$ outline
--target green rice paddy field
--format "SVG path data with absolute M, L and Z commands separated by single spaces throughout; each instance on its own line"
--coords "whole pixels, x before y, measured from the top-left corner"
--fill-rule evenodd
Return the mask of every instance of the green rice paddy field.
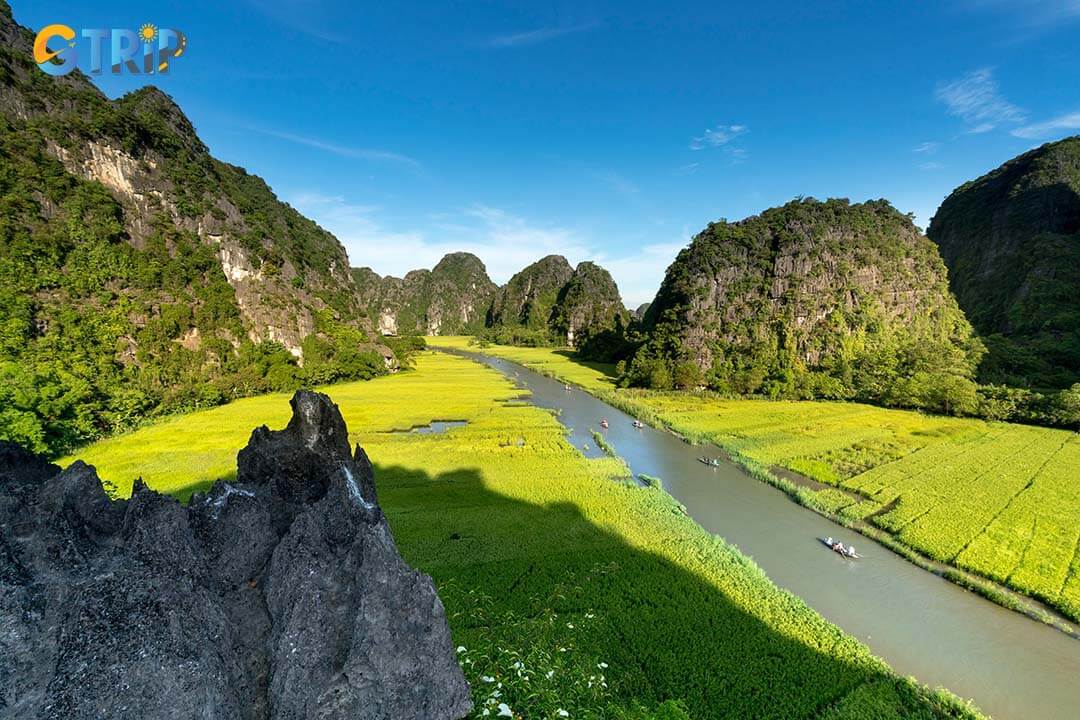
M 662 490 L 623 483 L 626 468 L 615 458 L 586 459 L 570 445 L 553 415 L 514 399 L 519 392 L 498 372 L 463 358 L 424 352 L 411 372 L 326 389 L 341 408 L 355 442 L 362 443 L 375 465 L 380 500 L 405 558 L 434 577 L 446 606 L 459 656 L 476 699 L 475 717 L 498 716 L 502 708 L 519 718 L 876 718 L 978 717 L 977 713 L 944 692 L 931 692 L 899 677 L 858 642 L 811 610 L 798 598 L 776 587 L 750 560 L 688 519 Z M 233 475 L 235 455 L 256 425 L 283 426 L 289 415 L 286 396 L 273 394 L 190 415 L 84 448 L 79 454 L 125 495 L 140 474 L 152 487 L 184 496 L 215 478 Z M 441 434 L 398 432 L 439 419 L 468 421 Z
M 510 359 L 580 386 L 654 423 L 662 424 L 692 440 L 714 442 L 741 458 L 767 468 L 784 467 L 846 491 L 819 490 L 816 504 L 851 519 L 863 519 L 928 557 L 968 570 L 1045 601 L 1080 622 L 1080 435 L 1067 431 L 969 419 L 936 416 L 853 403 L 727 399 L 695 393 L 661 393 L 615 389 L 610 366 L 577 363 L 566 350 L 491 346 L 483 352 Z M 469 338 L 429 338 L 432 344 L 467 349 Z

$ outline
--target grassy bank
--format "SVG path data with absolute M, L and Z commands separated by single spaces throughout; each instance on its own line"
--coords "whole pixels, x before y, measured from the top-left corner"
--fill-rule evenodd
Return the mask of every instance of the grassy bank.
M 375 462 L 380 499 L 405 558 L 433 576 L 440 587 L 462 663 L 477 700 L 477 716 L 504 703 L 517 717 L 555 718 L 562 709 L 575 718 L 832 718 L 847 717 L 902 718 L 977 717 L 976 713 L 944 693 L 931 692 L 896 676 L 861 644 L 819 616 L 796 597 L 776 587 L 753 562 L 685 517 L 665 492 L 625 482 L 626 467 L 615 458 L 586 459 L 570 445 L 553 415 L 530 405 L 506 402 L 520 393 L 499 373 L 461 358 L 426 353 L 417 359 L 417 371 L 329 389 L 353 433 Z M 215 474 L 229 476 L 236 454 L 255 424 L 283 425 L 289 415 L 284 396 L 268 396 L 189 416 L 87 448 L 79 454 L 122 490 L 140 473 L 150 485 L 183 494 Z M 467 424 L 440 434 L 391 433 L 438 419 L 466 420 Z M 198 450 L 189 463 L 182 448 Z
M 1080 435 L 1067 431 L 887 409 L 855 403 L 777 401 L 722 398 L 706 394 L 615 389 L 611 367 L 577 363 L 569 352 L 553 349 L 492 346 L 484 352 L 510 359 L 579 386 L 646 421 L 670 429 L 693 442 L 716 442 L 754 475 L 792 494 L 798 501 L 857 528 L 864 524 L 870 535 L 931 570 L 939 563 L 958 569 L 944 573 L 953 580 L 1005 606 L 1039 615 L 1037 609 L 994 587 L 993 582 L 1040 600 L 1075 621 L 1080 621 L 1080 483 Z M 796 485 L 773 470 L 787 469 L 838 489 L 813 490 Z M 432 344 L 467 349 L 469 338 L 431 338 Z

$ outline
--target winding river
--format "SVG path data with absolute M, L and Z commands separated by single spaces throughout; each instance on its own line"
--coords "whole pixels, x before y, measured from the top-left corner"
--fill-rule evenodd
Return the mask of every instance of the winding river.
M 531 401 L 537 406 L 560 410 L 559 420 L 567 427 L 575 447 L 589 446 L 588 455 L 599 454 L 590 433 L 604 416 L 611 422 L 604 436 L 637 475 L 643 473 L 661 478 L 667 491 L 685 505 L 690 515 L 707 531 L 720 535 L 756 561 L 775 583 L 802 597 L 812 608 L 862 641 L 900 673 L 929 685 L 946 687 L 961 697 L 972 699 L 996 720 L 1029 718 L 1074 720 L 1080 716 L 1080 642 L 1053 628 L 996 605 L 906 561 L 863 536 L 846 529 L 791 501 L 786 495 L 728 463 L 712 469 L 697 461 L 704 448 L 691 446 L 667 431 L 633 428 L 633 418 L 576 388 L 567 392 L 563 384 L 505 360 L 462 352 L 508 375 L 531 393 Z M 854 562 L 838 557 L 815 539 L 830 535 L 856 547 L 864 559 Z

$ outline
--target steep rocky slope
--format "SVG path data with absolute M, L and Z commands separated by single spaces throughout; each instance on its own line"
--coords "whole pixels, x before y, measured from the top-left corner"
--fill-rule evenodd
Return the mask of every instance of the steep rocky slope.
M 278 199 L 261 179 L 213 158 L 179 108 L 162 92 L 149 86 L 111 102 L 77 71 L 58 79 L 45 74 L 32 63 L 32 33 L 14 23 L 9 6 L 0 4 L 0 271 L 0 435 L 42 451 L 61 452 L 105 432 L 129 426 L 149 414 L 189 409 L 256 392 L 386 372 L 381 352 L 367 340 L 346 253 L 334 237 Z
M 77 462 L 63 472 L 9 443 L 0 443 L 0 714 L 7 718 L 118 719 L 123 718 L 283 720 L 289 718 L 438 720 L 464 717 L 472 703 L 455 653 L 442 605 L 429 578 L 408 567 L 399 555 L 376 499 L 373 471 L 362 449 L 350 452 L 345 423 L 329 397 L 313 393 L 296 393 L 289 427 L 278 432 L 259 427 L 239 455 L 236 482 L 220 482 L 185 506 L 138 483 L 130 500 L 110 500 L 93 468 Z
M 981 349 L 948 289 L 945 268 L 933 244 L 919 232 L 910 219 L 883 200 L 852 205 L 845 200 L 816 201 L 799 200 L 736 223 L 712 223 L 678 254 L 645 318 L 650 340 L 634 360 L 640 365 L 649 359 L 693 363 L 720 389 L 790 393 L 800 389 L 805 395 L 858 396 L 878 398 L 899 390 L 898 383 L 919 374 L 966 379 Z
M 528 266 L 514 275 L 495 295 L 487 317 L 487 325 L 492 326 L 520 326 L 534 330 L 546 329 L 551 319 L 560 291 L 573 275 L 573 270 L 566 259 L 559 255 L 549 255 Z
M 49 77 L 33 66 L 31 58 L 32 33 L 14 23 L 7 3 L 0 5 L 0 109 L 6 122 L 5 131 L 20 133 L 77 178 L 102 183 L 119 203 L 124 239 L 141 250 L 157 236 L 162 222 L 212 248 L 234 293 L 246 334 L 255 340 L 277 340 L 299 355 L 302 340 L 316 329 L 315 311 L 329 307 L 342 316 L 355 316 L 357 309 L 345 250 L 333 236 L 277 199 L 261 179 L 213 158 L 180 108 L 158 88 L 145 87 L 111 102 L 78 71 L 61 78 Z M 46 205 L 41 212 L 46 216 L 58 209 Z
M 589 337 L 609 331 L 621 333 L 628 323 L 629 314 L 624 306 L 617 287 L 609 272 L 594 263 L 585 261 L 579 264 L 570 278 L 559 292 L 552 322 L 553 330 L 571 347 L 583 344 Z
M 452 335 L 474 331 L 483 325 L 496 285 L 491 281 L 481 260 L 471 253 L 457 252 L 445 255 L 434 268 L 410 271 L 402 278 L 380 276 L 369 268 L 354 268 L 352 272 L 360 301 L 380 331 L 386 335 L 403 334 Z
M 981 374 L 988 381 L 1039 387 L 1065 387 L 1080 381 L 1080 167 L 1080 136 L 1048 144 L 1011 160 L 986 175 L 957 188 L 943 203 L 928 228 L 928 236 L 936 243 L 949 270 L 950 284 L 958 301 L 977 330 L 985 336 L 989 352 L 981 367 Z
M 369 310 L 372 321 L 384 335 L 419 333 L 448 335 L 492 331 L 498 341 L 516 344 L 578 344 L 589 336 L 625 328 L 630 316 L 623 305 L 617 286 L 609 273 L 594 263 L 582 262 L 574 270 L 563 256 L 546 256 L 517 273 L 501 288 L 491 282 L 481 261 L 473 255 L 459 252 L 447 255 L 431 270 L 413 270 L 402 278 L 382 277 L 369 268 L 353 268 L 352 273 L 359 303 Z

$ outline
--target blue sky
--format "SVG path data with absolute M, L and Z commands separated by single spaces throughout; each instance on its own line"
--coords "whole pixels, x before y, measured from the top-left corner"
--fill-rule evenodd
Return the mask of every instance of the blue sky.
M 1080 132 L 1080 0 L 946 0 L 942 2 L 702 3 L 636 1 L 381 3 L 263 0 L 243 2 L 13 2 L 15 19 L 35 30 L 54 21 L 76 27 L 177 27 L 188 36 L 188 50 L 166 77 L 104 76 L 98 84 L 112 97 L 151 81 L 177 99 L 215 155 L 264 177 L 281 197 L 335 233 L 347 247 L 352 264 L 394 274 L 434 264 L 445 252 L 462 249 L 478 253 L 498 283 L 543 254 L 559 252 L 574 262 L 593 258 L 611 269 L 631 307 L 651 299 L 675 253 L 710 220 L 742 218 L 799 196 L 885 198 L 924 225 L 950 190 L 1040 143 Z

